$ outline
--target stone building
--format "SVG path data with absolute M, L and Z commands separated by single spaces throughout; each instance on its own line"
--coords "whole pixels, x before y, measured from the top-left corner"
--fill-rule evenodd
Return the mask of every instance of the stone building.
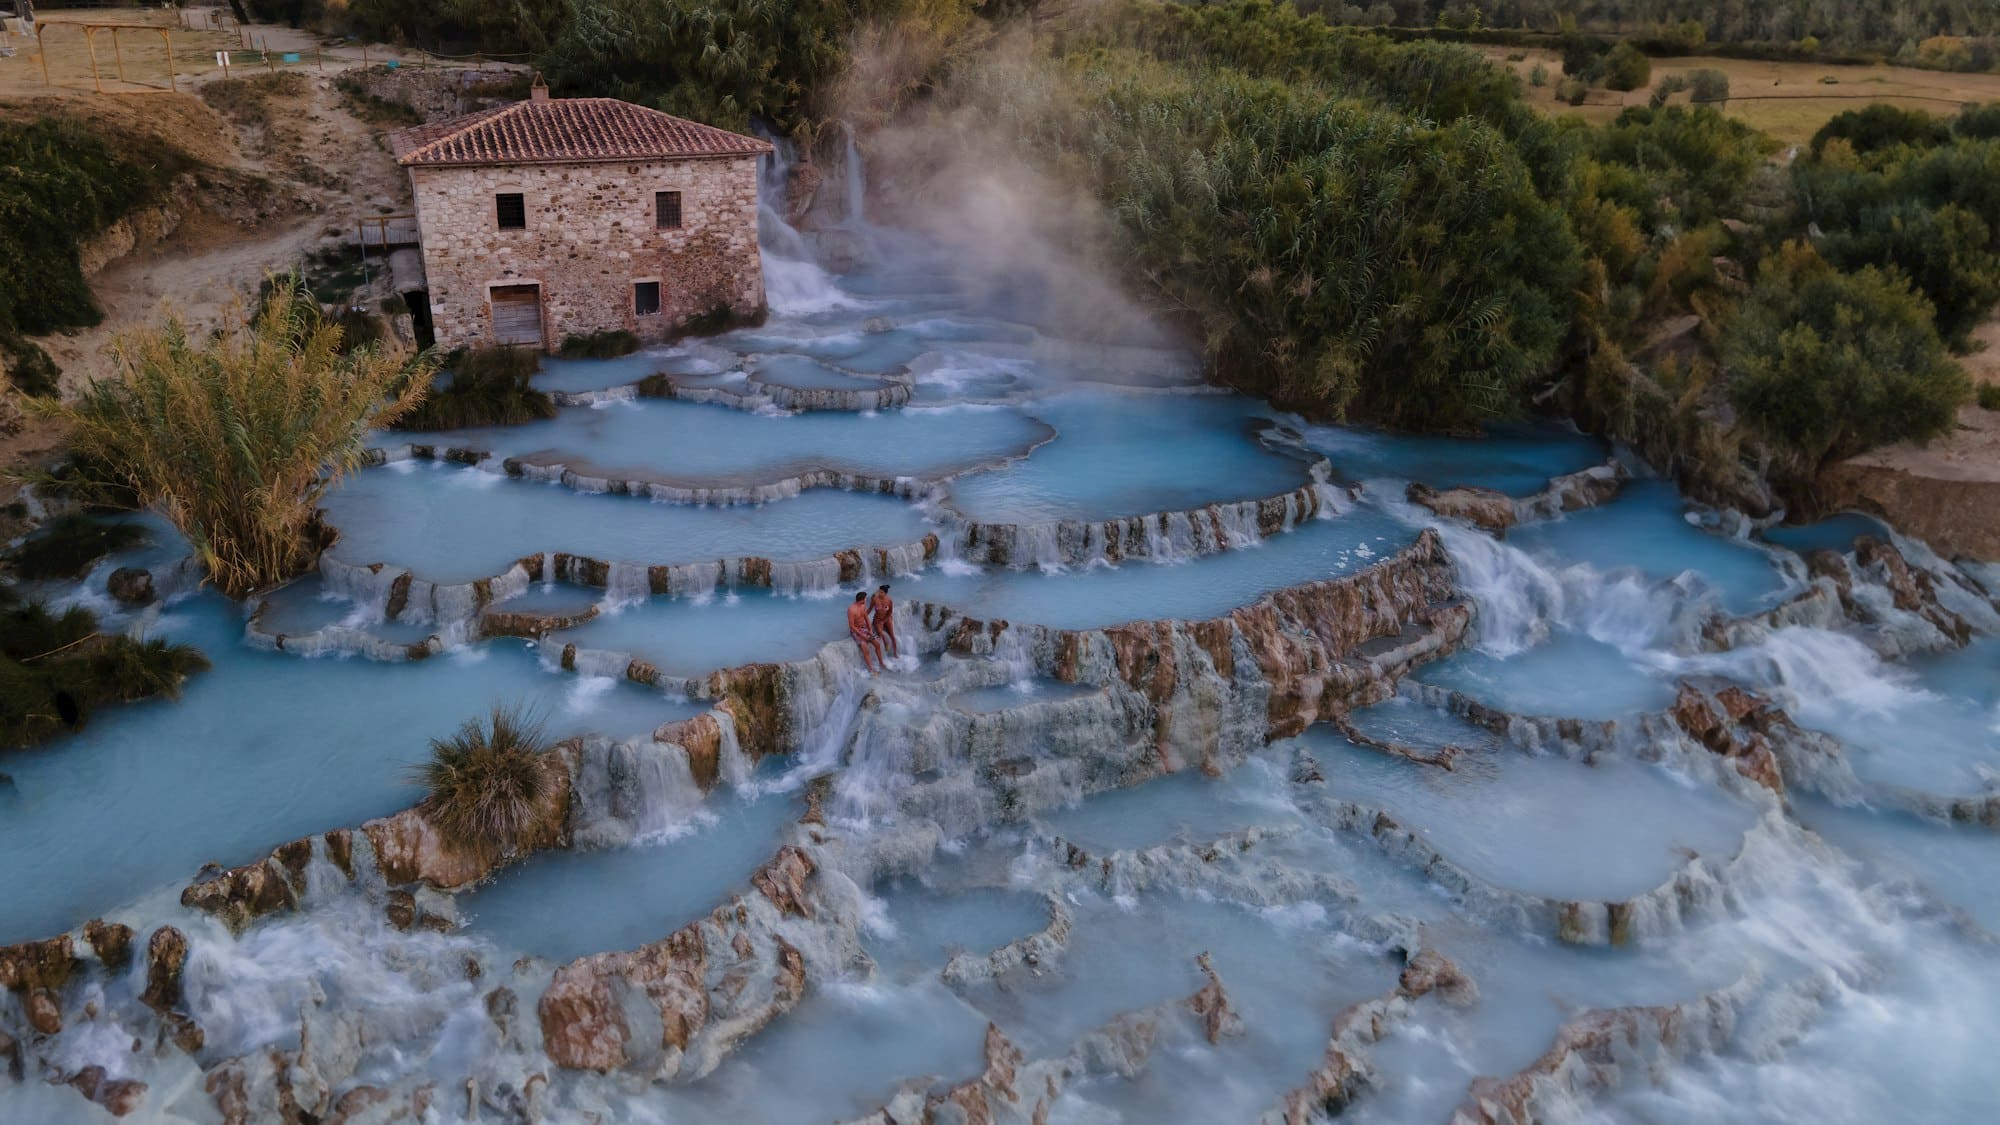
M 567 336 L 626 329 L 649 341 L 664 338 L 692 319 L 716 312 L 754 318 L 766 304 L 757 237 L 757 162 L 772 147 L 763 141 L 609 98 L 554 99 L 538 81 L 529 99 L 392 134 L 393 152 L 411 176 L 426 281 L 430 325 L 440 348 L 514 343 L 554 351 Z

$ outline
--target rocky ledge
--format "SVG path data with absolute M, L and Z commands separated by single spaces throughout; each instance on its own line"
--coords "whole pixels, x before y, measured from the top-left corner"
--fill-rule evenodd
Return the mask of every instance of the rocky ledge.
M 1519 499 L 1490 488 L 1467 486 L 1438 489 L 1420 482 L 1409 483 L 1405 498 L 1443 517 L 1460 519 L 1500 536 L 1515 525 L 1589 507 L 1597 507 L 1616 498 L 1630 474 L 1621 462 L 1614 460 L 1576 472 L 1554 477 L 1541 492 Z

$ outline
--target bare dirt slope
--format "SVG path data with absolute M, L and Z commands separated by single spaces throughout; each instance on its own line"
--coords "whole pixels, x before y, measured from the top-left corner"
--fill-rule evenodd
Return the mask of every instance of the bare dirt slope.
M 169 126 L 164 135 L 223 175 L 197 176 L 166 203 L 172 232 L 155 244 L 138 246 L 91 277 L 105 320 L 95 328 L 40 341 L 62 367 L 66 389 L 113 373 L 109 345 L 120 334 L 173 311 L 198 324 L 215 324 L 230 305 L 255 290 L 266 274 L 291 270 L 320 245 L 350 237 L 357 216 L 407 208 L 408 184 L 381 141 L 381 129 L 357 118 L 331 78 L 288 73 L 278 82 L 251 81 L 249 88 L 230 88 L 233 96 L 216 98 L 222 112 L 191 95 L 70 95 L 59 100 L 38 98 L 37 111 L 52 108 L 129 128 L 147 120 Z
M 116 377 L 111 344 L 121 334 L 152 323 L 171 310 L 195 325 L 215 325 L 232 305 L 250 299 L 267 274 L 292 270 L 317 248 L 353 239 L 356 218 L 409 209 L 407 180 L 388 152 L 384 135 L 391 126 L 349 99 L 334 83 L 339 70 L 361 63 L 356 59 L 329 63 L 326 74 L 308 69 L 223 82 L 219 71 L 181 80 L 179 94 L 156 89 L 116 93 L 0 81 L 0 118 L 30 118 L 56 114 L 84 119 L 115 135 L 165 139 L 200 163 L 160 205 L 129 218 L 85 248 L 84 260 L 105 319 L 93 328 L 36 339 L 63 370 L 63 392 L 69 395 L 91 380 Z M 32 419 L 18 434 L 0 436 L 0 468 L 46 463 L 59 449 L 48 424 Z M 0 502 L 11 500 L 18 488 L 0 480 Z M 21 78 L 17 65 L 6 76 Z

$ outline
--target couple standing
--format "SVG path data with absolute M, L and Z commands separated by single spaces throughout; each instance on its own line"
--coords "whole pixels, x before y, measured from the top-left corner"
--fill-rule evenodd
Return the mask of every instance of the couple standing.
M 847 612 L 849 631 L 861 654 L 865 666 L 871 675 L 886 668 L 886 658 L 901 656 L 893 626 L 894 604 L 889 594 L 890 586 L 884 583 L 871 598 L 865 591 L 857 593 Z

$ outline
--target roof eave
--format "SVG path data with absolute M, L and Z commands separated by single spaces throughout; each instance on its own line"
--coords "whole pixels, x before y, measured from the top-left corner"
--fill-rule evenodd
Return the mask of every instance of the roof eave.
M 628 163 L 637 162 L 675 162 L 760 157 L 776 151 L 767 144 L 763 149 L 743 151 L 664 154 L 631 154 L 611 156 L 536 158 L 454 159 L 424 159 L 398 158 L 398 165 L 414 168 L 497 167 Z

